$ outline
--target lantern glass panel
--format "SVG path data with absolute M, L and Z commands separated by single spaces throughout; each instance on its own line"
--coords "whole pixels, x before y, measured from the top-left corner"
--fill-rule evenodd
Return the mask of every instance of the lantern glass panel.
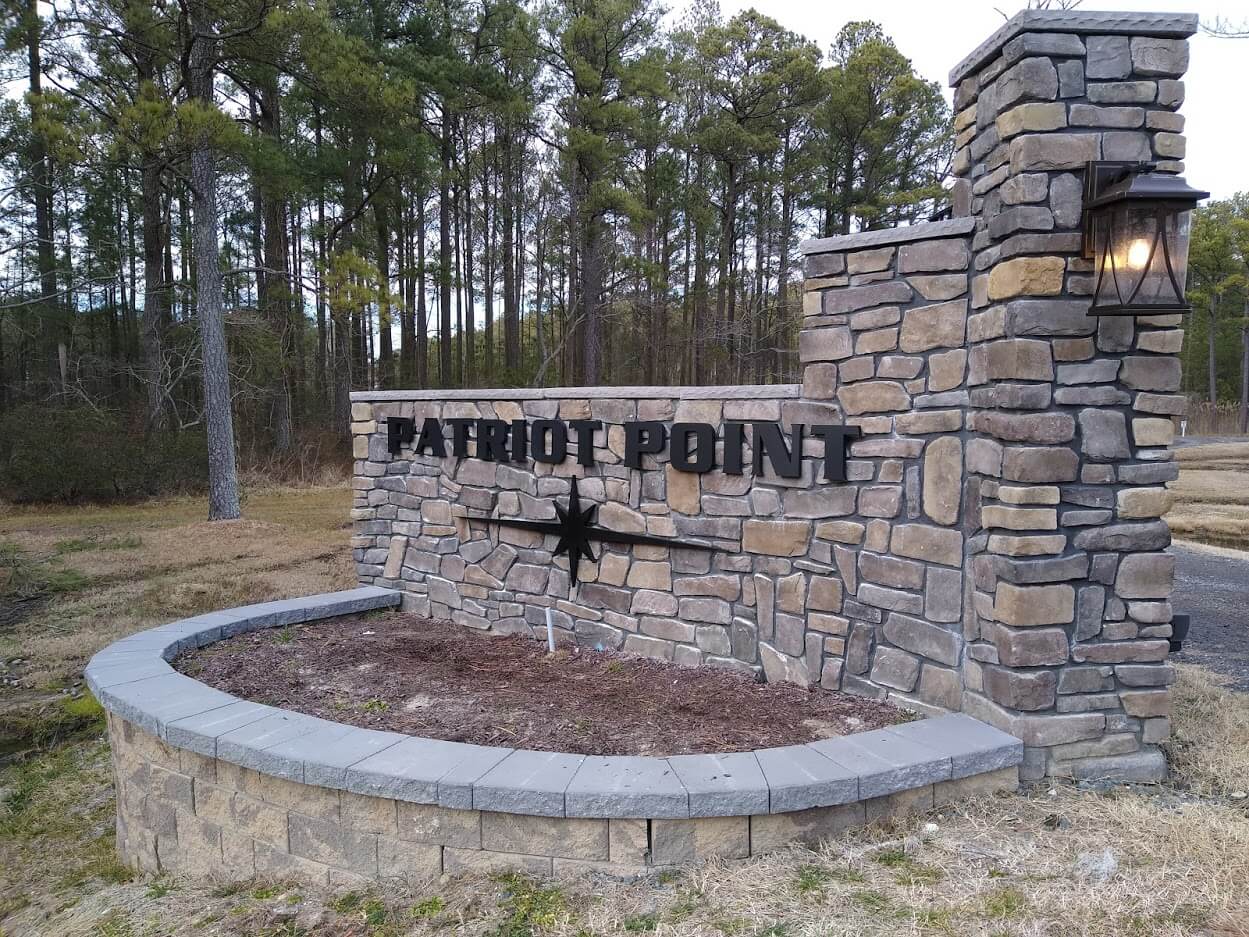
M 1096 304 L 1100 306 L 1132 305 L 1138 306 L 1183 304 L 1191 215 L 1190 211 L 1177 212 L 1166 206 L 1126 203 L 1112 208 L 1099 233 L 1101 243 L 1098 261 L 1099 280 Z

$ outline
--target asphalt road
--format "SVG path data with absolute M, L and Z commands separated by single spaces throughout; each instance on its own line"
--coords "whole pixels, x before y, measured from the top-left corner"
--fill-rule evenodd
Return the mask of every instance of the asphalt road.
M 1235 688 L 1249 692 L 1249 560 L 1176 546 L 1170 550 L 1177 556 L 1176 581 L 1173 604 L 1175 612 L 1191 614 L 1191 627 L 1182 652 L 1172 657 L 1176 661 L 1200 664 L 1230 677 Z

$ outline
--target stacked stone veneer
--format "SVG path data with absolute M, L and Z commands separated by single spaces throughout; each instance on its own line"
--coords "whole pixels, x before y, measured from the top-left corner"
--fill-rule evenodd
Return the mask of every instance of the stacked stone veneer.
M 549 607 L 563 638 L 696 665 L 719 665 L 906 702 L 924 711 L 963 710 L 1016 735 L 1028 745 L 1024 775 L 1158 777 L 1166 768 L 1156 745 L 1168 736 L 1172 559 L 1166 552 L 1171 417 L 1180 413 L 1180 316 L 1090 318 L 1093 271 L 1079 253 L 1083 170 L 1088 159 L 1155 159 L 1164 171 L 1183 168 L 1182 81 L 1195 16 L 1025 10 L 956 68 L 954 220 L 807 242 L 801 387 L 581 389 L 356 394 L 355 554 L 362 581 L 406 590 L 408 608 L 483 629 L 541 634 Z M 580 487 L 609 528 L 700 538 L 721 548 L 716 554 L 608 546 L 575 595 L 552 540 L 471 520 L 472 515 L 551 517 L 550 498 L 566 496 L 576 461 L 557 466 L 389 456 L 380 420 L 388 416 L 601 419 L 596 466 Z M 624 468 L 622 422 L 633 419 L 709 422 L 765 420 L 858 425 L 845 484 L 821 482 L 810 458 L 800 479 L 677 473 L 662 457 L 640 472 Z
M 798 386 L 781 387 L 574 389 L 356 395 L 355 554 L 361 581 L 405 591 L 405 608 L 479 629 L 545 637 L 545 612 L 551 610 L 559 639 L 694 665 L 707 664 L 759 672 L 771 679 L 840 686 L 851 633 L 846 581 L 857 582 L 857 550 L 868 526 L 887 530 L 900 513 L 902 462 L 870 441 L 854 442 L 847 468 L 851 483 L 820 481 L 820 448 L 809 448 L 800 479 L 753 473 L 748 445 L 743 476 L 717 470 L 701 475 L 672 469 L 667 453 L 646 457 L 641 471 L 623 465 L 624 421 L 707 422 L 722 438 L 724 422 L 842 423 L 836 402 L 800 400 Z M 595 467 L 582 467 L 571 452 L 566 463 L 509 463 L 388 453 L 382 420 L 389 416 L 441 417 L 598 419 L 605 425 L 596 435 Z M 697 540 L 718 547 L 716 552 L 599 543 L 597 563 L 581 563 L 579 586 L 571 588 L 566 557 L 553 556 L 557 538 L 488 524 L 481 517 L 555 518 L 554 499 L 566 499 L 576 473 L 582 502 L 598 504 L 597 522 L 610 529 Z M 958 619 L 958 588 L 948 576 L 925 581 L 922 567 L 908 563 L 910 592 L 864 590 L 876 600 L 919 614 L 927 603 L 953 622 Z M 957 709 L 957 651 L 941 649 L 949 669 L 940 702 Z M 944 558 L 954 568 L 962 561 L 957 549 Z M 871 690 L 859 671 L 848 679 Z
M 964 709 L 1013 733 L 1029 746 L 1025 774 L 1113 774 L 1149 778 L 1166 772 L 1157 744 L 1169 735 L 1168 649 L 1173 571 L 1169 530 L 1160 518 L 1171 502 L 1163 485 L 1177 476 L 1169 451 L 1173 415 L 1180 413 L 1180 316 L 1088 318 L 1093 266 L 1079 255 L 1083 168 L 1088 159 L 1155 160 L 1162 170 L 1182 171 L 1184 73 L 1196 16 L 1032 11 L 1022 14 L 954 70 L 959 189 L 974 220 L 967 389 L 967 567 L 974 580 L 965 622 Z

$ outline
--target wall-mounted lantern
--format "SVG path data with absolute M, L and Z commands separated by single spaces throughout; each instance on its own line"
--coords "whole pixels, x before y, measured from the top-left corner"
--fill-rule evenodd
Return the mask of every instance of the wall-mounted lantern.
M 1083 256 L 1094 261 L 1097 276 L 1093 302 L 1088 314 L 1094 316 L 1161 314 L 1192 311 L 1184 296 L 1192 209 L 1210 193 L 1191 188 L 1181 176 L 1156 171 L 1154 164 L 1099 161 L 1087 163 L 1085 179 Z

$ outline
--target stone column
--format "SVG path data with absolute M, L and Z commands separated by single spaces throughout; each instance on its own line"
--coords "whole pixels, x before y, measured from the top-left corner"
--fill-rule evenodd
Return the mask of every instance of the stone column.
M 1171 502 L 1164 485 L 1178 474 L 1171 457 L 1172 417 L 1183 410 L 1180 379 L 1181 316 L 1092 318 L 1087 315 L 1094 283 L 1092 264 L 1080 256 L 1083 169 L 1089 159 L 1154 160 L 1163 171 L 1182 171 L 1184 74 L 1196 15 L 1100 13 L 1078 11 L 1022 11 L 954 69 L 957 189 L 976 224 L 972 245 L 968 372 L 966 561 L 972 584 L 965 614 L 964 710 L 1022 738 L 1028 748 L 1023 775 L 1157 779 L 1167 770 L 1157 745 L 1169 735 L 1168 644 L 1174 559 L 1164 552 L 1171 538 L 1162 516 Z

